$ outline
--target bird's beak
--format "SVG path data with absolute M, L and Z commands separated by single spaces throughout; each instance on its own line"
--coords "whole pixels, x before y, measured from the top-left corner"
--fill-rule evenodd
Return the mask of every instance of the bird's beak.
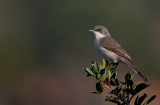
M 94 30 L 89 30 L 90 32 L 94 32 Z

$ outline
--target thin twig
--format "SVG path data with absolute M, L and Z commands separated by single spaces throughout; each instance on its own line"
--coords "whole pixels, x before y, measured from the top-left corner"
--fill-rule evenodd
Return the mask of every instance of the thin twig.
M 112 89 L 103 82 L 102 85 L 108 89 L 108 90 L 112 91 Z

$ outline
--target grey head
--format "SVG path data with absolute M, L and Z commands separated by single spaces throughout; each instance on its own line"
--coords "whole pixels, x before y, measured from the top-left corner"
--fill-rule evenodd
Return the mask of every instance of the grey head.
M 110 36 L 110 34 L 106 27 L 105 27 L 101 25 L 99 25 L 95 26 L 92 30 L 88 30 L 94 33 L 98 33 L 102 34 L 106 36 Z

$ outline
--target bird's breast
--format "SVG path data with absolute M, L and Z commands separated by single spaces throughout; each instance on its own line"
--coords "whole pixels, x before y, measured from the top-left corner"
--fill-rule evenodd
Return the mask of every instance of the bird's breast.
M 113 52 L 108 50 L 102 46 L 101 47 L 98 40 L 95 40 L 94 43 L 95 47 L 102 56 L 106 59 L 107 59 L 112 62 L 116 62 L 114 63 L 118 62 L 118 55 Z

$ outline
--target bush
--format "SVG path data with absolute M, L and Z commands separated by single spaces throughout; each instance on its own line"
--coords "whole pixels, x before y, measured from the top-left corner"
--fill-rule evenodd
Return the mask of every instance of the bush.
M 91 76 L 95 78 L 96 78 L 97 82 L 96 85 L 96 89 L 97 91 L 91 93 L 98 94 L 100 94 L 105 91 L 108 91 L 108 93 L 106 97 L 105 98 L 106 101 L 109 101 L 117 104 L 118 105 L 130 105 L 130 103 L 134 96 L 137 95 L 137 97 L 136 98 L 134 101 L 134 105 L 146 105 L 148 104 L 155 99 L 157 95 L 153 95 L 152 97 L 148 98 L 147 99 L 147 94 L 145 93 L 141 96 L 140 96 L 136 94 L 138 93 L 144 89 L 150 86 L 151 85 L 143 81 L 137 82 L 139 83 L 134 83 L 133 80 L 132 80 L 135 74 L 136 73 L 129 74 L 131 73 L 127 73 L 125 76 L 125 81 L 120 81 L 117 77 L 117 69 L 116 71 L 117 66 L 114 65 L 109 63 L 107 60 L 102 59 L 99 65 L 96 61 L 95 61 L 91 63 L 91 67 L 89 68 L 84 68 L 84 70 L 88 73 L 87 75 L 88 77 Z

